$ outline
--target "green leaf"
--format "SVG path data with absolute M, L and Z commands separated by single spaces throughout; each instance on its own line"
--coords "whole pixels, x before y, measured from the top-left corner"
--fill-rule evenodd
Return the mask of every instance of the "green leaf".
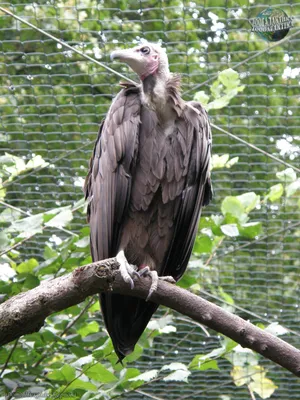
M 240 82 L 239 76 L 238 72 L 237 72 L 230 68 L 229 68 L 220 72 L 218 76 L 218 80 L 225 86 L 229 88 L 233 88 L 238 86 Z
M 176 328 L 172 325 L 171 325 L 173 317 L 174 316 L 170 315 L 170 314 L 159 318 L 151 319 L 147 326 L 147 329 L 152 330 L 156 330 L 160 333 L 165 333 L 176 332 Z
M 234 299 L 227 293 L 226 293 L 222 287 L 219 287 L 218 290 L 220 296 L 229 304 L 234 305 Z
M 245 224 L 239 225 L 239 229 L 240 235 L 251 239 L 255 238 L 261 234 L 262 232 L 262 226 L 261 222 L 250 222 Z
M 8 248 L 10 241 L 8 237 L 3 230 L 2 232 L 1 230 L 0 235 L 0 250 L 3 250 Z
M 204 106 L 206 106 L 209 100 L 209 96 L 203 91 L 198 91 L 200 92 L 196 92 L 196 94 L 194 96 L 194 100 L 201 103 Z
M 294 182 L 297 178 L 296 172 L 291 168 L 288 168 L 280 172 L 278 172 L 276 173 L 276 177 L 283 182 Z
M 208 359 L 206 359 L 205 355 L 196 355 L 193 359 L 189 366 L 189 369 L 194 370 L 201 370 L 203 371 L 211 369 L 215 370 L 219 370 L 219 368 L 216 360 Z
M 26 170 L 35 169 L 41 167 L 45 167 L 49 165 L 49 163 L 44 160 L 40 155 L 37 155 L 32 158 L 32 159 L 27 162 L 26 166 Z
M 90 242 L 90 240 L 89 236 L 85 236 L 87 237 L 84 237 L 76 242 L 75 241 L 75 246 L 80 248 L 84 248 L 88 246 L 89 246 Z
M 224 154 L 220 156 L 216 154 L 212 155 L 212 169 L 219 169 L 224 168 L 229 159 L 229 154 Z
M 16 220 L 20 218 L 21 212 L 19 211 L 14 209 L 6 208 L 0 215 L 0 223 L 11 223 Z
M 112 342 L 110 338 L 108 338 L 103 345 L 97 348 L 93 351 L 93 355 L 95 359 L 100 360 L 101 360 L 106 357 L 106 358 L 111 354 L 113 353 L 113 347 Z
M 3 183 L 2 185 L 3 181 L 1 177 L 0 178 L 0 200 L 4 200 L 4 199 L 6 195 L 6 190 L 7 189 L 3 188 Z
M 251 211 L 259 204 L 260 200 L 260 196 L 255 194 L 254 192 L 248 192 L 241 195 L 237 196 L 237 198 L 241 203 L 243 206 L 246 213 L 248 213 Z
M 167 382 L 170 381 L 179 381 L 188 382 L 188 377 L 191 373 L 190 371 L 186 370 L 179 369 L 175 371 L 163 378 L 163 380 Z
M 198 235 L 196 238 L 196 240 L 193 248 L 193 252 L 198 254 L 211 253 L 213 244 L 211 238 L 206 235 Z
M 40 280 L 34 275 L 30 274 L 28 274 L 23 284 L 24 289 L 32 289 L 40 284 Z
M 46 376 L 48 377 L 46 378 L 52 380 L 57 381 L 63 381 L 65 380 L 65 376 L 63 374 L 60 370 L 55 370 L 48 372 Z
M 227 353 L 229 352 L 238 346 L 238 343 L 227 337 L 223 337 L 222 344 L 222 345 L 225 349 Z
M 239 161 L 239 157 L 235 157 L 231 159 L 226 163 L 226 168 L 230 168 Z
M 43 215 L 42 213 L 35 215 L 14 221 L 13 222 L 9 228 L 7 228 L 8 233 L 9 232 L 18 232 L 20 238 L 24 238 L 28 237 L 37 233 L 42 233 Z
M 148 382 L 157 377 L 159 370 L 155 369 L 151 370 L 149 370 L 146 372 L 129 379 L 127 380 L 132 381 L 137 381 Z
M 65 390 L 65 392 L 71 392 L 75 389 L 81 389 L 85 392 L 88 391 L 97 392 L 98 390 L 97 386 L 93 384 L 90 382 L 84 381 L 80 379 L 75 379 Z
M 211 102 L 207 104 L 207 110 L 216 109 L 221 109 L 225 107 L 229 104 L 230 98 L 226 95 L 221 97 L 220 97 Z
M 265 331 L 270 333 L 275 336 L 283 335 L 289 332 L 288 331 L 288 330 L 282 326 L 277 322 L 273 322 L 265 328 Z
M 221 205 L 221 210 L 223 215 L 225 216 L 230 215 L 234 217 L 241 222 L 245 222 L 245 220 L 247 217 L 247 215 L 244 210 L 244 207 L 240 200 L 236 197 L 232 196 L 227 196 L 223 201 Z
M 203 363 L 202 363 L 198 369 L 202 371 L 211 370 L 219 370 L 219 369 L 218 365 L 217 360 L 207 360 Z
M 242 346 L 238 345 L 234 347 L 233 351 L 226 355 L 226 358 L 235 366 L 245 367 L 249 366 L 253 366 L 258 364 L 258 355 L 251 350 L 247 348 L 243 348 Z
M 236 224 L 225 224 L 227 225 L 223 225 L 220 227 L 222 232 L 227 236 L 231 237 L 235 237 L 239 235 L 239 230 Z
M 47 222 L 46 221 L 45 226 L 61 228 L 66 226 L 73 218 L 73 215 L 70 209 L 68 209 L 62 211 L 56 215 L 51 219 Z
M 6 349 L 2 347 L 1 349 L 0 347 L 0 364 L 4 364 L 6 361 L 9 354 L 7 349 Z
M 283 186 L 282 184 L 277 184 L 273 186 L 270 189 L 269 193 L 265 196 L 265 200 L 269 200 L 272 202 L 274 202 L 281 198 L 281 195 L 282 197 L 284 191 Z
M 167 365 L 164 365 L 161 370 L 163 371 L 166 370 L 174 371 L 181 370 L 188 370 L 187 366 L 185 364 L 178 362 L 173 362 Z
M 251 379 L 251 378 L 247 369 L 248 368 L 246 368 L 239 366 L 234 366 L 230 374 L 232 378 L 235 385 L 239 387 L 250 383 Z
M 290 197 L 296 193 L 300 188 L 300 179 L 295 180 L 297 181 L 291 183 L 291 184 L 286 187 L 286 193 L 287 197 Z
M 18 383 L 12 380 L 7 378 L 3 378 L 3 380 L 2 381 L 4 385 L 8 388 L 12 390 L 16 389 L 18 387 Z
M 61 372 L 67 382 L 68 382 L 74 379 L 76 375 L 76 373 L 75 368 L 68 364 L 66 364 L 61 368 Z
M 130 355 L 126 356 L 126 360 L 128 364 L 129 363 L 136 361 L 138 359 L 139 359 L 143 352 L 143 347 L 138 344 L 136 344 L 134 350 Z M 165 333 L 164 331 L 163 333 Z M 176 329 L 175 330 L 176 332 Z
M 82 337 L 86 337 L 88 335 L 92 333 L 95 333 L 99 331 L 99 326 L 97 322 L 95 321 L 91 321 L 93 322 L 87 323 L 77 331 Z
M 249 385 L 250 389 L 254 392 L 258 394 L 262 399 L 267 399 L 271 397 L 274 392 L 278 387 L 273 383 L 273 381 L 265 377 L 265 371 L 263 367 L 259 366 L 253 366 L 255 367 L 250 367 L 247 372 L 247 373 L 251 375 L 251 382 Z
M 34 268 L 35 268 L 38 266 L 38 262 L 37 260 L 32 258 L 18 265 L 16 269 L 18 273 L 29 273 L 33 272 Z
M 92 379 L 98 382 L 104 383 L 108 383 L 113 382 L 117 380 L 116 376 L 106 368 L 106 367 L 99 363 L 97 363 L 91 367 L 86 370 L 85 375 L 91 379 Z

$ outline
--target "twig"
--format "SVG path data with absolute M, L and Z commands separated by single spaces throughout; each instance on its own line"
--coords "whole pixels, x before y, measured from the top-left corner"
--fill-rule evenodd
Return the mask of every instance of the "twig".
M 18 337 L 15 341 L 15 342 L 6 360 L 0 373 L 0 377 L 1 377 L 7 366 L 13 354 L 13 353 L 17 346 L 19 339 Z

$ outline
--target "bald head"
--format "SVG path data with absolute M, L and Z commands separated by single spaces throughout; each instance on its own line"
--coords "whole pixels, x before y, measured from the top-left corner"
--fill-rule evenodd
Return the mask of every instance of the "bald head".
M 136 47 L 124 50 L 118 50 L 114 51 L 111 55 L 111 60 L 117 59 L 129 65 L 130 68 L 139 75 L 143 81 L 147 76 L 152 75 L 158 74 L 166 77 L 167 78 L 169 74 L 169 68 L 167 55 L 164 49 L 157 44 L 149 43 L 145 43 L 145 44 L 137 46 Z

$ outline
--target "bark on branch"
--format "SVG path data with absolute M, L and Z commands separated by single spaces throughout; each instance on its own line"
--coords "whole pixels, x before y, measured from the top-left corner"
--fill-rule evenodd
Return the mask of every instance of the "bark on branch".
M 0 345 L 3 345 L 23 335 L 37 331 L 43 326 L 45 318 L 51 314 L 65 309 L 81 302 L 88 296 L 104 291 L 109 291 L 146 298 L 150 287 L 150 278 L 145 277 L 135 280 L 135 287 L 132 291 L 121 277 L 119 271 L 119 265 L 115 259 L 108 259 L 78 268 L 68 275 L 44 282 L 40 286 L 11 298 L 0 305 Z M 234 340 L 243 346 L 251 349 L 287 369 L 297 376 L 300 377 L 300 351 L 282 340 L 258 328 L 237 316 L 185 290 L 164 281 L 159 281 L 158 289 L 152 296 L 152 301 L 169 307 Z

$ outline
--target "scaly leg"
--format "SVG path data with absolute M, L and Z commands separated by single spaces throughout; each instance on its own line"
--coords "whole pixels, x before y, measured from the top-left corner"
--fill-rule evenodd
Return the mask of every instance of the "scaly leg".
M 134 284 L 133 277 L 135 276 L 139 276 L 138 272 L 135 269 L 131 264 L 129 264 L 126 258 L 123 250 L 122 250 L 117 254 L 116 259 L 117 261 L 120 265 L 119 269 L 122 277 L 126 283 L 129 283 L 132 290 L 134 288 Z
M 152 295 L 157 289 L 159 280 L 162 280 L 173 284 L 176 283 L 175 279 L 171 276 L 158 276 L 157 272 L 156 270 L 152 270 L 147 266 L 137 272 L 139 273 L 137 273 L 139 277 L 145 276 L 149 276 L 152 280 L 148 295 L 145 301 L 149 301 Z

